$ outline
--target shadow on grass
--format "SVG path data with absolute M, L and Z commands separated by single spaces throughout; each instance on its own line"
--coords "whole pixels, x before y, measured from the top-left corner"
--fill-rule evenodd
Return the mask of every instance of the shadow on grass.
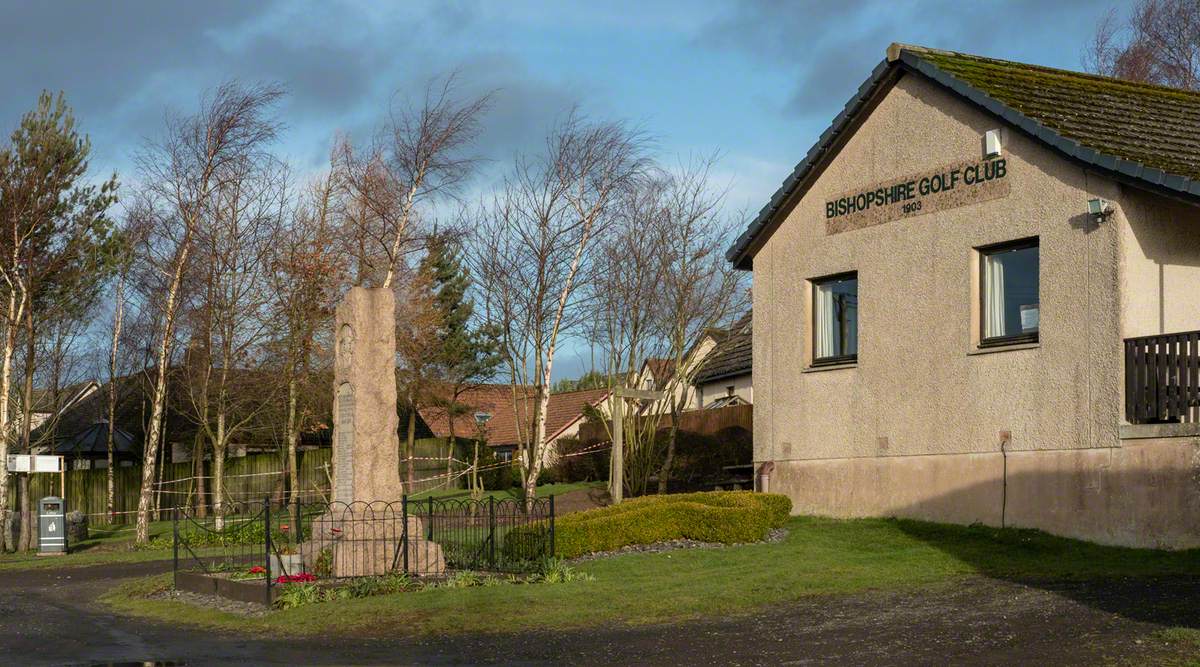
M 965 527 L 899 518 L 894 520 L 902 532 L 955 558 L 982 575 L 1034 587 L 1058 594 L 1090 607 L 1138 621 L 1189 628 L 1200 628 L 1200 549 L 1176 550 L 1144 549 L 1109 546 L 1051 535 L 1040 530 L 990 527 L 977 524 Z M 1157 472 L 1109 474 L 1104 483 L 1114 485 L 1104 497 L 1067 499 L 1071 488 L 1078 489 L 1078 480 L 1068 480 L 1054 474 L 1025 475 L 1015 480 L 1009 477 L 1009 489 L 1055 489 L 1045 495 L 1046 506 L 1040 514 L 1029 498 L 1022 498 L 1018 516 L 1014 516 L 1012 495 L 1007 498 L 1007 521 L 1034 524 L 1045 516 L 1053 516 L 1061 526 L 1065 507 L 1067 520 L 1078 519 L 1080 532 L 1097 532 L 1096 523 L 1107 517 L 1109 529 L 1125 540 L 1134 529 L 1163 531 L 1161 509 L 1134 506 L 1135 493 L 1153 488 L 1183 490 L 1196 483 L 1180 471 L 1180 479 L 1163 479 L 1172 473 Z M 996 494 L 998 517 L 1002 498 L 995 485 L 982 485 L 958 490 L 896 512 L 901 516 L 946 517 L 949 508 L 976 507 L 991 494 Z M 1180 517 L 1171 527 L 1195 525 L 1196 517 Z M 1101 515 L 1093 502 L 1108 503 Z

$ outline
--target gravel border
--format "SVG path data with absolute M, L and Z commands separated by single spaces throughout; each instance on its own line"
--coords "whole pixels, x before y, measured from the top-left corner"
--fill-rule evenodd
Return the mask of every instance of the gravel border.
M 149 599 L 173 600 L 197 606 L 209 608 L 246 617 L 261 617 L 269 613 L 270 609 L 262 604 L 236 601 L 224 597 L 171 589 L 150 595 Z
M 757 542 L 731 544 L 713 543 L 687 539 L 681 539 L 642 545 L 629 545 L 616 550 L 589 553 L 567 560 L 567 564 L 577 564 L 621 555 L 637 553 L 661 553 L 685 549 L 721 549 L 752 544 L 778 543 L 787 536 L 788 530 L 784 528 L 777 528 L 771 530 L 765 539 Z

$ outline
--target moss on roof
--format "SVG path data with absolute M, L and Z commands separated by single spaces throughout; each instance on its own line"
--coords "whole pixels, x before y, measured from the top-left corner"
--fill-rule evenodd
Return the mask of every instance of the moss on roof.
M 1200 93 L 967 54 L 904 46 L 902 50 L 908 52 L 1065 137 L 1100 152 L 1191 179 L 1200 179 Z
M 1200 199 L 1200 93 L 1064 70 L 895 43 L 888 48 L 888 56 L 848 102 L 845 109 L 792 172 L 726 254 L 739 269 L 751 269 L 754 245 L 772 232 L 789 200 L 818 171 L 821 163 L 836 154 L 840 137 L 853 130 L 854 119 L 872 108 L 870 100 L 895 82 L 897 71 L 908 70 L 926 76 L 1028 132 L 1065 154 L 1095 168 L 1140 182 L 1171 195 L 1180 194 L 1192 200 Z

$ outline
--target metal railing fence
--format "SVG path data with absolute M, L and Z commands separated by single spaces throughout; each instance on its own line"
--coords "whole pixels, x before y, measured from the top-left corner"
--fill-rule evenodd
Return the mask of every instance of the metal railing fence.
M 230 504 L 222 516 L 199 517 L 185 508 L 175 510 L 173 522 L 174 571 L 178 585 L 180 573 L 200 574 L 228 581 L 264 586 L 263 598 L 270 602 L 273 588 L 281 584 L 333 580 L 400 573 L 422 577 L 443 576 L 452 571 L 519 573 L 535 571 L 554 555 L 555 502 L 553 496 L 538 498 L 528 504 L 517 498 L 451 499 L 428 497 L 413 500 L 406 496 L 397 502 L 311 503 L 273 504 L 269 498 L 260 501 Z

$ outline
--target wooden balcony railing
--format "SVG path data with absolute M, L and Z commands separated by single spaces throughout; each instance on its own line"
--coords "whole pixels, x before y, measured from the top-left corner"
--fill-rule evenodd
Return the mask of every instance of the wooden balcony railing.
M 1200 330 L 1125 339 L 1125 417 L 1130 424 L 1164 423 L 1195 423 L 1200 421 Z

